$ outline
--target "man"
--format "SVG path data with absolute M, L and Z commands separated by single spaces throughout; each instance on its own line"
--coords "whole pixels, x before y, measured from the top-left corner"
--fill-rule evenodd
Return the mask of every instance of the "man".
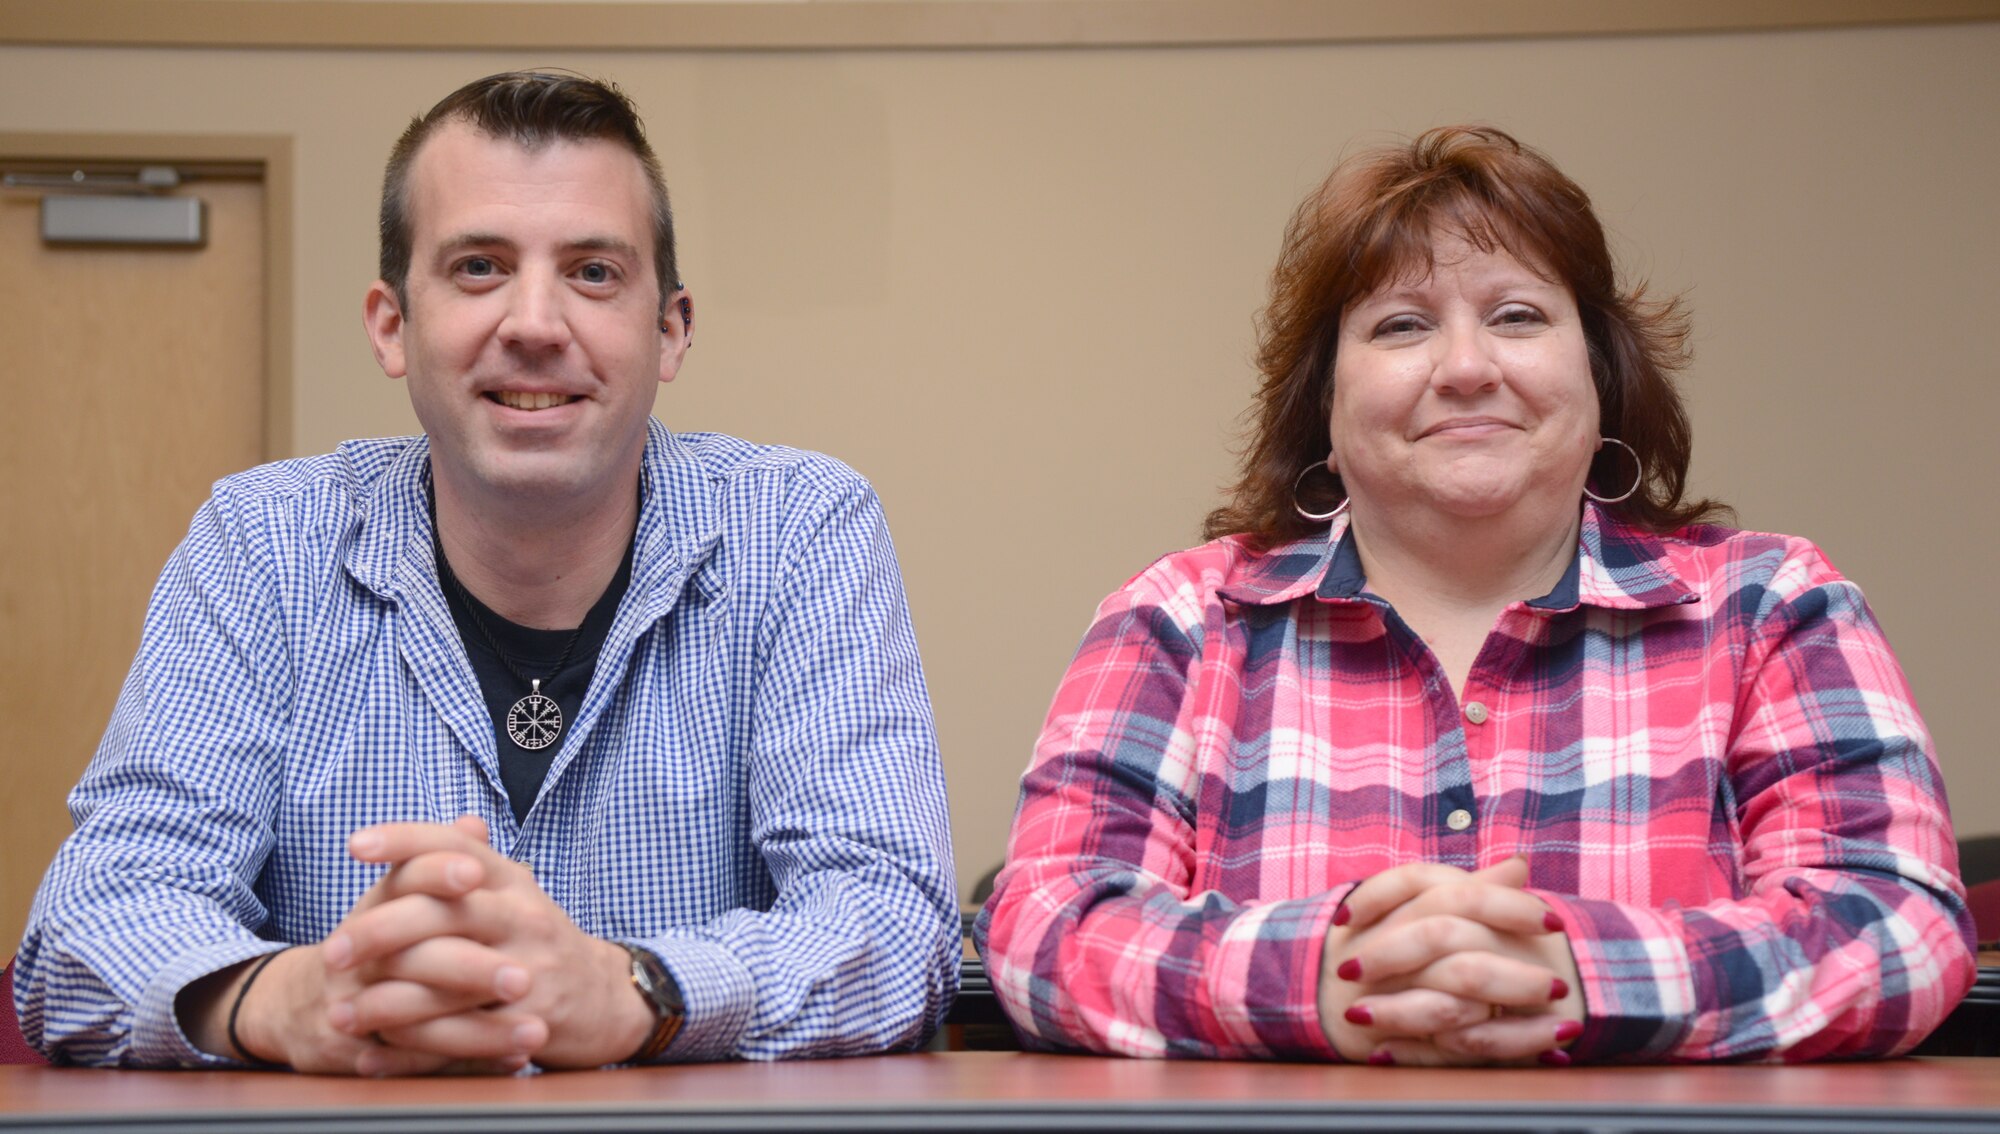
M 572 76 L 518 73 L 472 82 L 413 123 L 393 152 L 382 191 L 382 278 L 367 292 L 365 324 L 384 372 L 407 381 L 423 437 L 347 443 L 330 455 L 265 466 L 220 482 L 156 587 L 140 650 L 105 738 L 69 803 L 77 824 L 39 891 L 18 963 L 18 1000 L 25 1034 L 58 1060 L 121 1065 L 258 1065 L 368 1075 L 881 1051 L 922 1045 L 956 990 L 959 942 L 941 767 L 906 603 L 878 501 L 856 474 L 828 458 L 703 434 L 671 434 L 649 417 L 655 383 L 673 380 L 690 341 L 693 305 L 679 284 L 665 186 L 632 106 L 615 88 Z

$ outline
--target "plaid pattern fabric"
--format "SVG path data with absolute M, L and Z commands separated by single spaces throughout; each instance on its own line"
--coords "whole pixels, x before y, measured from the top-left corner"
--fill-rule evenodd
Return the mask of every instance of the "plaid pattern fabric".
M 876 495 L 853 471 L 825 457 L 703 434 L 672 435 L 655 421 L 646 452 L 632 576 L 580 711 L 525 823 L 516 824 L 498 773 L 493 726 L 437 581 L 425 501 L 429 449 L 423 438 L 353 442 L 326 456 L 274 464 L 221 481 L 156 586 L 140 650 L 102 745 L 69 802 L 76 826 L 39 890 L 19 959 L 17 999 L 26 1036 L 65 1061 L 136 1066 L 227 1063 L 192 1049 L 174 1019 L 174 998 L 191 980 L 287 943 L 320 941 L 379 874 L 344 854 L 346 835 L 373 822 L 483 816 L 499 850 L 532 867 L 540 884 L 587 933 L 651 948 L 681 983 L 689 1016 L 666 1059 L 850 1054 L 923 1045 L 957 990 L 960 942 L 943 781 L 925 685 L 894 554 Z
M 1149 1056 L 1334 1058 L 1315 1006 L 1323 936 L 1349 887 L 1388 867 L 1419 860 L 1477 869 L 1525 853 L 1535 889 L 1566 919 L 1589 1019 L 1572 1052 L 1582 1059 L 1702 1060 L 1884 1055 L 1907 1051 L 1947 1014 L 1973 980 L 1972 939 L 1939 772 L 1904 678 L 1860 593 L 1805 540 L 1697 526 L 1663 539 L 1622 525 L 1591 506 L 1567 577 L 1547 596 L 1506 609 L 1456 698 L 1433 654 L 1363 582 L 1358 556 L 1341 520 L 1326 537 L 1256 553 L 1233 537 L 1164 558 L 1104 602 L 1060 687 L 1026 774 L 1004 869 L 974 933 L 998 997 L 1032 1043 Z

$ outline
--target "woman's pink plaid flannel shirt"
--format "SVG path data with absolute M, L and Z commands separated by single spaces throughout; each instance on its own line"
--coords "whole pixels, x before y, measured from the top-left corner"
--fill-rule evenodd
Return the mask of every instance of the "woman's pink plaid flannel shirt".
M 1334 911 L 1352 885 L 1395 864 L 1429 860 L 1474 869 L 1525 853 L 1535 890 L 1565 918 L 1589 1018 L 1571 1053 L 1580 1060 L 1802 1059 L 1906 1052 L 1946 1016 L 1973 980 L 1972 937 L 1939 770 L 1902 671 L 1859 592 L 1806 540 L 1702 526 L 1656 537 L 1587 506 L 1574 566 L 1550 595 L 1506 609 L 1456 698 L 1434 656 L 1380 597 L 1364 592 L 1358 556 L 1339 521 L 1328 536 L 1257 552 L 1234 536 L 1163 558 L 1104 602 L 1059 689 L 1024 782 L 1007 863 L 975 932 L 997 995 L 1031 1044 L 1153 1056 L 1334 1058 L 1315 1009 L 1321 946 Z

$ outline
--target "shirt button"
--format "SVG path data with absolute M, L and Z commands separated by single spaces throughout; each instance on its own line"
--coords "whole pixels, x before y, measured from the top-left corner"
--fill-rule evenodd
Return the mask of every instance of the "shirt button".
M 1447 816 L 1446 823 L 1449 828 L 1454 831 L 1463 831 L 1470 827 L 1473 821 L 1471 814 L 1466 809 L 1455 809 Z
M 1463 710 L 1464 716 L 1471 724 L 1478 725 L 1485 723 L 1489 716 L 1489 709 L 1482 703 L 1477 701 L 1467 702 Z

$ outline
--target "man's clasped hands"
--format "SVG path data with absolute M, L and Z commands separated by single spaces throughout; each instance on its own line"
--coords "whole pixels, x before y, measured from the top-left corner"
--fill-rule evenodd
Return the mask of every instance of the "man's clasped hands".
M 490 847 L 484 822 L 468 815 L 448 824 L 388 823 L 357 831 L 347 843 L 353 859 L 390 867 L 321 943 L 288 948 L 260 969 L 253 960 L 198 983 L 183 995 L 179 1013 L 197 1047 L 312 1072 L 381 1076 L 456 1071 L 512 1072 L 532 1061 L 544 1067 L 594 1067 L 625 1060 L 643 1043 L 655 1021 L 630 981 L 630 956 L 622 946 L 584 933 L 538 885 L 531 870 Z

